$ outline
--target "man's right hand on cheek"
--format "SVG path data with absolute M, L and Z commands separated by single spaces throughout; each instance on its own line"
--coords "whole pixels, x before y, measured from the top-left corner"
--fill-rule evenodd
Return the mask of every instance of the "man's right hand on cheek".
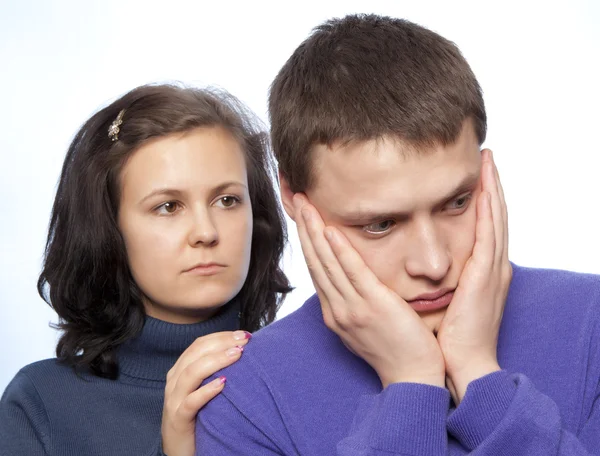
M 333 227 L 326 228 L 318 212 L 303 195 L 297 193 L 294 197 L 295 218 L 305 259 L 320 300 L 325 324 L 336 333 L 350 350 L 363 359 L 377 372 L 384 388 L 392 383 L 405 382 L 428 384 L 441 387 L 445 387 L 445 367 L 443 355 L 435 337 L 422 321 L 418 314 L 398 295 L 380 282 L 342 233 Z

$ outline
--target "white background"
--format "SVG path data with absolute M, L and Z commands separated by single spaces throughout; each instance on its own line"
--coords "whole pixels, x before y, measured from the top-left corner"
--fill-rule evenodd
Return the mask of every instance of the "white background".
M 53 355 L 57 333 L 47 325 L 56 316 L 37 295 L 36 286 L 51 205 L 64 154 L 75 131 L 93 112 L 135 86 L 149 82 L 176 80 L 197 85 L 218 85 L 238 96 L 266 121 L 266 97 L 269 84 L 281 66 L 314 26 L 329 18 L 355 12 L 374 12 L 406 18 L 429 27 L 457 43 L 473 68 L 483 88 L 489 119 L 487 146 L 495 151 L 510 211 L 511 259 L 519 264 L 600 273 L 599 241 L 600 151 L 598 144 L 600 93 L 600 3 L 593 0 L 480 2 L 419 0 L 409 1 L 228 2 L 224 1 L 52 1 L 0 1 L 0 392 L 22 365 Z M 296 309 L 312 292 L 297 240 L 295 226 L 290 222 L 290 246 L 284 267 L 297 288 L 287 300 L 279 316 Z

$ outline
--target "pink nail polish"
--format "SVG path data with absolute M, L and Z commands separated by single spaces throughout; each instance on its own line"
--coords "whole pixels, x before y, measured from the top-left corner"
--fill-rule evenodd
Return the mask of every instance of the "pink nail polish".
M 221 376 L 218 378 L 221 384 L 224 384 L 226 382 L 226 378 L 225 376 Z
M 245 331 L 236 331 L 234 334 L 234 340 L 246 340 L 251 338 L 251 334 L 249 332 Z
M 231 357 L 237 356 L 243 351 L 240 346 L 236 346 L 231 348 L 226 351 L 226 354 Z
M 244 347 L 242 346 L 236 346 L 236 349 L 237 347 L 240 351 L 241 352 L 245 351 L 244 350 Z

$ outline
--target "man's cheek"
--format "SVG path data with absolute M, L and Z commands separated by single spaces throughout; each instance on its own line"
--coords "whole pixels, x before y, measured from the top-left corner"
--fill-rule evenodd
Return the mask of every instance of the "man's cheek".
M 470 221 L 470 223 L 466 223 L 460 231 L 456 233 L 454 240 L 454 245 L 453 250 L 455 259 L 463 263 L 464 264 L 472 254 L 475 243 L 475 220 Z
M 382 240 L 378 241 L 371 240 L 367 245 L 357 249 L 363 260 L 369 268 L 382 283 L 393 289 L 398 281 L 398 277 L 402 268 L 402 256 L 397 247 L 388 244 Z

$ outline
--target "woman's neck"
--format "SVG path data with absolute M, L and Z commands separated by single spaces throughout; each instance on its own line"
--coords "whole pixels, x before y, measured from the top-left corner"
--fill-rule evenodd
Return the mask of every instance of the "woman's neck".
M 118 348 L 119 376 L 165 383 L 167 373 L 185 350 L 199 337 L 217 332 L 238 330 L 240 326 L 240 300 L 234 299 L 222 307 L 215 315 L 204 321 L 188 324 L 178 324 L 147 316 L 142 331 L 136 338 L 126 342 Z

